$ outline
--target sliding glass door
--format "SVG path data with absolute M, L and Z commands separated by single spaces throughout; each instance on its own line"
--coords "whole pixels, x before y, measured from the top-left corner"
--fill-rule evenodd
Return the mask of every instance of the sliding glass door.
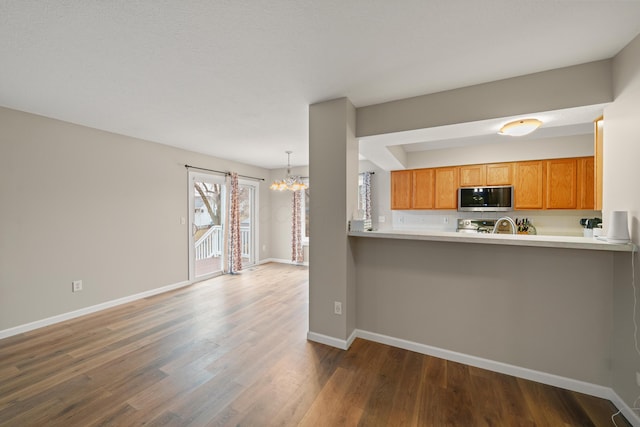
M 190 242 L 190 279 L 200 279 L 222 273 L 224 252 L 223 248 L 225 216 L 225 192 L 224 177 L 195 173 L 190 173 L 191 188 L 190 193 L 190 223 L 191 227 Z
M 224 271 L 225 253 L 224 248 L 227 211 L 227 192 L 224 176 L 194 172 L 189 172 L 189 210 L 190 214 L 189 253 L 189 280 L 200 280 L 220 274 Z M 256 182 L 248 180 L 239 180 L 239 188 L 238 203 L 240 212 L 240 234 L 242 263 L 243 267 L 250 266 L 256 263 L 258 226 L 257 213 L 258 186 Z

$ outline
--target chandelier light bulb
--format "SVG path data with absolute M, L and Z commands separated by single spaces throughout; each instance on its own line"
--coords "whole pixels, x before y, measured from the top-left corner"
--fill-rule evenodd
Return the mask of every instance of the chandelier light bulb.
M 296 175 L 291 175 L 290 162 L 290 156 L 293 151 L 286 151 L 288 157 L 287 166 L 287 174 L 285 178 L 281 180 L 276 180 L 270 185 L 270 189 L 276 191 L 298 191 L 307 189 L 308 185 L 302 181 L 302 178 Z

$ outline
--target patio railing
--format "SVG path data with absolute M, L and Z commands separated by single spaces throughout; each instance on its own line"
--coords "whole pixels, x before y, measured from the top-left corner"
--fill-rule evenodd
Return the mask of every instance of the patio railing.
M 195 243 L 195 248 L 196 260 L 206 259 L 213 257 L 219 257 L 222 255 L 223 247 L 223 237 L 222 226 L 216 225 L 208 229 L 206 233 L 201 236 Z M 240 226 L 241 254 L 243 258 L 250 258 L 250 225 Z

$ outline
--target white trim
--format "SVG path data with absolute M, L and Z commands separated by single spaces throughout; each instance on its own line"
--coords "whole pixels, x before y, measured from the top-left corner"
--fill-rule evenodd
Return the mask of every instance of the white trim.
M 611 389 L 607 387 L 530 369 L 457 352 L 375 333 L 361 330 L 357 330 L 357 337 L 380 343 L 460 363 L 537 382 L 591 395 L 597 397 L 609 399 L 611 395 Z
M 251 214 L 251 263 L 246 266 L 248 267 L 253 266 L 258 264 L 257 261 L 259 253 L 260 242 L 259 239 L 259 199 L 260 187 L 258 181 L 239 178 L 238 181 L 240 185 L 249 186 L 253 188 L 253 196 Z
M 273 258 L 266 258 L 259 261 L 258 264 L 263 264 L 271 262 L 278 263 L 294 265 L 309 266 L 309 262 L 307 261 L 300 264 L 301 263 L 296 263 L 290 260 L 285 259 Z
M 109 301 L 77 310 L 50 317 L 4 330 L 0 330 L 0 339 L 6 338 L 12 336 L 75 318 L 100 311 L 137 300 L 173 290 L 190 285 L 192 282 L 188 281 L 184 281 L 132 295 Z
M 309 331 L 307 333 L 307 340 L 308 340 L 323 344 L 338 348 L 344 350 L 348 350 L 348 349 L 356 338 L 356 332 L 355 329 L 347 340 L 343 340 L 332 337 L 326 335 L 313 332 Z
M 610 400 L 634 426 L 640 426 L 640 416 L 611 388 L 543 372 L 456 352 L 363 330 L 355 329 L 346 341 L 310 331 L 306 333 L 308 340 L 335 347 L 347 351 L 357 337 L 407 350 L 501 373 L 598 397 Z M 0 339 L 6 338 L 23 333 L 131 302 L 184 287 L 194 283 L 190 281 L 183 281 L 177 283 L 128 296 L 54 316 L 0 331 Z M 259 264 L 273 262 L 292 263 L 286 260 L 264 259 Z
M 640 416 L 630 407 L 624 401 L 613 389 L 609 389 L 610 393 L 607 398 L 617 407 L 624 416 L 632 425 L 637 427 L 640 426 Z
M 354 341 L 358 336 L 358 331 L 359 330 L 355 329 L 354 330 L 347 340 L 347 349 L 351 346 Z
M 189 281 L 188 280 L 189 284 L 193 284 L 207 280 L 221 276 L 224 274 L 226 274 L 221 271 L 214 271 L 216 272 L 208 273 L 208 274 L 196 277 L 194 280 Z
M 351 345 L 355 338 L 360 338 L 435 357 L 521 378 L 609 400 L 615 405 L 632 425 L 640 427 L 640 417 L 612 388 L 517 366 L 448 350 L 363 330 L 355 329 L 348 340 L 342 340 L 321 334 L 307 332 L 307 339 L 313 341 L 332 346 L 346 351 Z

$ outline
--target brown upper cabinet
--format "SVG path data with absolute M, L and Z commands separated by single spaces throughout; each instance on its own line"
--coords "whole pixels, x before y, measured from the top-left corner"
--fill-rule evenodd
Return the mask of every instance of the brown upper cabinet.
M 391 171 L 391 209 L 399 210 L 404 209 L 411 209 L 412 193 L 412 170 L 403 170 L 399 171 Z
M 462 187 L 485 186 L 511 185 L 513 181 L 513 163 L 495 163 L 493 164 L 467 165 L 459 167 L 459 185 Z
M 459 174 L 460 186 L 463 187 L 481 186 L 486 185 L 486 165 L 481 164 L 479 165 L 467 165 L 459 167 Z
M 577 200 L 577 209 L 588 210 L 595 210 L 596 202 L 595 192 L 597 187 L 594 185 L 595 181 L 595 161 L 594 157 L 577 158 L 577 177 L 578 185 L 577 189 L 578 193 Z
M 567 158 L 563 159 L 554 159 L 545 161 L 546 175 L 546 194 L 545 207 L 548 209 L 576 209 L 578 192 L 577 171 L 578 167 L 576 158 Z
M 395 171 L 391 171 L 391 199 L 392 209 L 457 209 L 457 190 L 459 186 L 477 186 L 514 185 L 514 209 L 519 210 L 554 209 L 573 209 L 594 210 L 597 202 L 595 181 L 597 168 L 597 158 L 591 157 L 570 158 L 474 165 Z
M 505 185 L 511 185 L 513 182 L 513 163 L 497 163 L 493 164 L 486 164 L 486 185 L 490 186 Z
M 544 193 L 543 189 L 544 183 L 544 161 L 539 161 L 515 162 L 514 203 L 514 209 L 544 209 Z
M 416 170 L 412 170 L 412 209 L 434 209 L 434 182 L 435 184 L 434 175 L 434 169 L 420 169 Z
M 434 205 L 435 209 L 457 209 L 458 169 L 458 167 L 447 167 L 445 168 L 436 168 L 434 172 L 435 176 Z

